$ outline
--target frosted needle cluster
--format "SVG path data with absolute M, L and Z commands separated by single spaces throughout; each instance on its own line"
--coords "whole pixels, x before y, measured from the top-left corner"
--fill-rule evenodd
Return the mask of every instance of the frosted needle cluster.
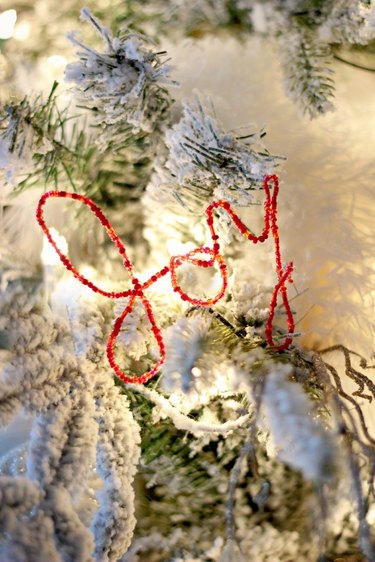
M 145 36 L 135 33 L 130 33 L 114 38 L 109 30 L 102 25 L 90 12 L 86 7 L 81 12 L 81 19 L 90 23 L 101 37 L 105 46 L 104 52 L 100 52 L 83 44 L 73 32 L 67 36 L 77 48 L 78 61 L 68 64 L 65 73 L 66 80 L 75 84 L 75 91 L 80 104 L 92 110 L 95 116 L 95 122 L 101 129 L 98 143 L 103 149 L 110 145 L 117 147 L 117 139 L 122 138 L 122 143 L 131 135 L 152 131 L 169 106 L 169 97 L 163 85 L 173 83 L 168 77 L 169 66 L 164 64 L 161 57 L 165 53 L 156 52 L 154 45 Z

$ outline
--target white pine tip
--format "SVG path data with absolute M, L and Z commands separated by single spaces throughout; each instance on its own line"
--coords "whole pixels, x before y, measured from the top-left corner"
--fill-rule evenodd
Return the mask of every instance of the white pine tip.
M 327 481 L 333 477 L 335 464 L 336 446 L 333 433 L 325 429 L 315 416 L 314 407 L 299 384 L 290 382 L 286 379 L 291 374 L 291 366 L 277 365 L 276 370 L 269 374 L 266 382 L 263 399 L 263 403 L 267 425 L 274 443 L 277 454 L 281 460 L 295 469 L 301 471 L 306 479 L 317 481 Z

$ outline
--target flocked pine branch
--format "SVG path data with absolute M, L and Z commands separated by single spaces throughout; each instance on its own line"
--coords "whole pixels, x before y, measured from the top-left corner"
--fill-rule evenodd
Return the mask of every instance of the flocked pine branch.
M 104 183 L 113 182 L 117 175 L 113 170 L 111 174 L 105 173 L 105 163 L 102 158 L 100 168 L 96 150 L 92 148 L 90 138 L 84 130 L 84 122 L 79 115 L 73 117 L 66 108 L 60 109 L 57 91 L 58 85 L 55 81 L 47 98 L 38 95 L 35 99 L 26 98 L 3 105 L 1 115 L 0 140 L 0 167 L 4 172 L 4 177 L 9 189 L 2 195 L 6 195 L 11 190 L 19 192 L 31 187 L 43 188 L 54 187 L 69 187 L 75 190 L 80 188 L 86 191 L 100 191 Z M 82 174 L 87 173 L 88 169 L 96 171 L 91 177 L 91 184 L 89 189 L 87 180 L 82 182 Z
M 333 100 L 334 92 L 333 71 L 331 66 L 332 56 L 328 46 L 318 40 L 312 31 L 302 26 L 293 25 L 283 33 L 279 40 L 281 45 L 282 59 L 285 77 L 285 88 L 288 96 L 307 114 L 312 118 L 334 109 Z
M 46 127 L 47 117 L 51 110 L 53 103 L 54 86 L 47 101 L 39 99 L 32 103 L 26 98 L 18 102 L 12 102 L 1 107 L 0 130 L 0 168 L 4 170 L 6 181 L 14 187 L 18 184 L 22 175 L 35 173 L 33 169 L 38 166 L 38 159 L 43 158 L 54 149 L 52 142 L 54 135 L 47 135 Z M 50 129 L 54 128 L 50 121 Z
M 187 212 L 195 213 L 199 210 L 204 210 L 204 206 L 215 198 L 219 199 L 224 198 L 235 205 L 246 206 L 254 202 L 254 189 L 260 189 L 265 175 L 273 172 L 283 158 L 270 154 L 263 144 L 264 131 L 258 131 L 242 136 L 226 130 L 214 114 L 212 107 L 203 104 L 196 96 L 193 101 L 184 105 L 183 114 L 179 122 L 166 132 L 166 143 L 169 153 L 167 160 L 152 180 L 148 190 L 156 200 L 166 202 L 175 200 L 185 208 Z
M 38 100 L 32 103 L 26 99 L 6 105 L 2 108 L 2 119 L 0 129 L 0 166 L 5 182 L 1 197 L 5 198 L 11 193 L 18 193 L 32 187 L 40 189 L 59 188 L 83 192 L 100 203 L 112 206 L 125 199 L 134 201 L 138 199 L 149 179 L 151 172 L 151 164 L 150 151 L 142 151 L 145 147 L 132 146 L 117 156 L 114 162 L 111 150 L 102 153 L 92 141 L 92 134 L 88 131 L 81 114 L 70 115 L 66 109 L 59 109 L 53 92 L 45 102 Z M 57 84 L 52 88 L 55 91 Z
M 74 83 L 79 103 L 91 110 L 95 116 L 95 122 L 98 127 L 98 144 L 103 150 L 109 146 L 116 149 L 122 146 L 133 135 L 150 133 L 162 126 L 169 108 L 171 100 L 165 85 L 173 83 L 169 77 L 169 66 L 162 61 L 163 52 L 157 52 L 155 47 L 146 37 L 132 32 L 113 38 L 110 32 L 92 15 L 88 9 L 84 8 L 81 13 L 82 20 L 89 22 L 99 34 L 105 45 L 104 53 L 84 45 L 73 33 L 68 36 L 77 49 L 78 61 L 68 64 L 65 74 L 66 80 Z
M 182 436 L 167 430 L 167 426 L 156 419 L 153 424 L 146 423 L 144 461 L 141 473 L 146 480 L 150 496 L 149 513 L 146 509 L 146 504 L 142 503 L 142 515 L 137 528 L 149 537 L 151 529 L 162 530 L 169 539 L 169 546 L 157 560 L 190 559 L 221 561 L 221 557 L 237 553 L 232 544 L 224 545 L 226 512 L 225 508 L 228 484 L 231 468 L 234 464 L 244 442 L 249 437 L 248 428 L 239 429 L 224 436 L 212 434 L 208 436 L 203 434 L 199 439 L 180 440 Z M 281 464 L 264 456 L 263 448 L 257 446 L 257 461 L 261 469 L 261 476 L 241 470 L 236 495 L 235 522 L 237 540 L 242 552 L 259 560 L 267 559 L 270 553 L 279 560 L 287 561 L 301 555 L 304 550 L 297 533 L 285 528 L 285 522 L 294 517 L 299 509 L 299 517 L 307 517 L 303 509 L 311 510 L 312 492 L 297 474 L 287 470 Z M 226 417 L 232 408 L 231 397 L 227 397 L 227 403 L 224 399 L 215 400 L 204 408 L 206 419 Z M 271 526 L 264 513 L 255 511 L 262 501 L 260 493 L 267 481 L 271 483 L 271 495 L 266 504 L 268 513 L 272 513 L 274 520 Z M 125 560 L 135 562 L 139 559 L 131 554 L 147 544 L 145 538 L 136 536 L 131 549 Z M 173 538 L 177 526 L 184 522 L 179 539 L 175 545 Z M 154 544 L 150 546 L 150 555 L 158 552 L 158 545 Z M 189 538 L 192 533 L 195 537 L 195 547 L 191 549 Z M 313 543 L 309 540 L 309 551 L 315 551 Z M 161 502 L 160 494 L 168 499 L 167 504 Z M 301 500 L 306 502 L 306 507 L 301 507 Z M 197 544 L 208 545 L 203 550 Z M 206 513 L 211 523 L 206 523 Z M 185 555 L 181 559 L 181 547 Z M 191 513 L 196 513 L 197 517 L 192 518 Z M 186 533 L 186 523 L 190 529 Z M 207 471 L 211 476 L 207 480 Z M 249 501 L 253 507 L 249 509 Z
M 273 172 L 285 158 L 269 153 L 262 140 L 266 133 L 262 130 L 243 135 L 226 130 L 215 114 L 212 107 L 204 104 L 196 95 L 192 102 L 186 102 L 179 122 L 166 132 L 166 143 L 169 153 L 166 160 L 161 159 L 148 185 L 143 199 L 146 227 L 144 233 L 146 238 L 154 243 L 156 236 L 158 241 L 157 247 L 168 248 L 171 240 L 177 240 L 183 243 L 204 243 L 207 235 L 207 229 L 204 223 L 204 209 L 215 199 L 225 199 L 235 206 L 247 206 L 259 203 L 258 199 L 262 199 L 261 189 L 264 176 Z M 222 239 L 227 240 L 234 236 L 227 214 L 218 211 L 218 223 Z M 161 226 L 159 219 L 159 212 L 163 212 L 166 207 L 169 210 Z

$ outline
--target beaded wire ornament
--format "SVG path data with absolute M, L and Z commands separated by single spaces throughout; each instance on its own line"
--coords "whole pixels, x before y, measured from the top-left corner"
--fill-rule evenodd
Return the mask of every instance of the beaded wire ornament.
M 285 350 L 291 345 L 294 328 L 294 321 L 287 294 L 286 281 L 292 282 L 293 263 L 282 265 L 277 217 L 277 200 L 279 189 L 279 183 L 276 175 L 264 177 L 263 188 L 265 193 L 263 229 L 259 237 L 253 234 L 232 209 L 228 201 L 223 200 L 213 201 L 205 210 L 206 220 L 211 236 L 212 246 L 199 247 L 185 254 L 171 257 L 169 263 L 143 283 L 136 277 L 125 247 L 101 209 L 90 199 L 80 194 L 61 191 L 50 191 L 43 194 L 39 201 L 36 213 L 36 219 L 64 266 L 83 284 L 95 292 L 112 299 L 128 297 L 127 305 L 115 321 L 107 343 L 107 355 L 109 362 L 117 377 L 126 383 L 145 383 L 158 373 L 165 360 L 165 347 L 161 331 L 156 323 L 151 304 L 144 292 L 162 277 L 170 273 L 173 290 L 180 295 L 181 299 L 194 305 L 204 307 L 213 305 L 223 297 L 227 288 L 227 267 L 220 253 L 219 237 L 214 228 L 214 209 L 222 209 L 227 213 L 242 236 L 254 244 L 266 242 L 271 231 L 274 242 L 276 274 L 278 279 L 271 298 L 265 332 L 267 344 L 276 350 Z M 64 253 L 58 247 L 45 220 L 43 212 L 44 206 L 49 198 L 66 198 L 80 201 L 85 204 L 100 222 L 117 248 L 123 260 L 123 264 L 129 275 L 133 288 L 122 291 L 109 291 L 103 290 L 79 272 Z M 137 297 L 141 300 L 151 326 L 151 330 L 156 340 L 159 349 L 160 357 L 151 369 L 139 376 L 128 376 L 121 368 L 115 358 L 116 341 L 125 318 L 133 310 Z M 221 276 L 222 284 L 216 296 L 203 300 L 190 297 L 180 286 L 177 279 L 177 268 L 187 262 L 197 266 L 207 268 L 217 265 Z M 279 293 L 281 294 L 282 304 L 285 311 L 289 333 L 282 345 L 275 345 L 272 335 L 273 323 Z M 269 187 L 273 184 L 272 195 Z

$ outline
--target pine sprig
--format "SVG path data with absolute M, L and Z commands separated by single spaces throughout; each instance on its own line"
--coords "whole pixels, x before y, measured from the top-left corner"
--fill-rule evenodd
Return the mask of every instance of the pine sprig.
M 125 200 L 138 200 L 149 180 L 152 171 L 153 155 L 156 148 L 155 142 L 146 135 L 124 141 L 114 159 L 111 146 L 102 153 L 93 141 L 93 137 L 81 112 L 74 115 L 67 108 L 59 109 L 58 84 L 54 83 L 48 98 L 44 101 L 39 97 L 34 100 L 23 99 L 3 106 L 0 118 L 0 166 L 11 191 L 18 194 L 32 187 L 47 189 L 66 189 L 80 192 L 93 199 L 103 206 L 116 207 L 120 201 L 123 206 Z
M 175 83 L 169 79 L 169 68 L 164 59 L 166 53 L 156 49 L 154 44 L 145 36 L 132 32 L 116 37 L 95 18 L 88 9 L 84 8 L 81 12 L 81 19 L 91 24 L 104 43 L 104 51 L 101 52 L 87 46 L 73 34 L 68 35 L 70 40 L 78 49 L 77 54 L 78 60 L 67 65 L 65 73 L 66 80 L 74 83 L 75 92 L 80 104 L 90 110 L 94 116 L 94 121 L 98 129 L 97 143 L 102 151 L 110 148 L 116 151 L 120 149 L 135 136 L 159 132 L 167 118 L 168 111 L 172 100 L 165 86 Z
M 285 86 L 287 94 L 302 110 L 306 114 L 313 118 L 325 113 L 334 109 L 332 101 L 334 94 L 334 82 L 332 77 L 333 71 L 331 67 L 332 57 L 329 47 L 319 42 L 312 31 L 300 26 L 294 25 L 285 31 L 280 39 L 282 50 L 282 57 L 285 76 Z
M 26 97 L 18 102 L 12 102 L 2 108 L 0 140 L 0 166 L 5 170 L 5 179 L 14 185 L 17 192 L 36 185 L 52 186 L 56 188 L 60 183 L 67 184 L 76 189 L 72 170 L 82 156 L 81 152 L 84 145 L 84 135 L 77 125 L 79 117 L 75 117 L 75 122 L 68 134 L 67 128 L 72 118 L 66 109 L 61 110 L 58 105 L 57 94 L 58 83 L 54 81 L 49 96 L 45 101 L 39 96 L 33 100 Z
M 183 115 L 178 124 L 174 125 L 166 134 L 166 143 L 169 150 L 169 157 L 161 174 L 160 189 L 167 198 L 167 192 L 191 212 L 195 212 L 214 197 L 223 198 L 238 205 L 247 206 L 254 201 L 254 190 L 259 189 L 264 175 L 273 171 L 284 158 L 272 155 L 264 146 L 263 139 L 266 133 L 262 130 L 250 133 L 244 137 L 237 136 L 232 132 L 226 131 L 216 116 L 210 103 L 205 104 L 196 96 L 191 103 L 185 103 Z M 177 188 L 172 188 L 174 182 Z

